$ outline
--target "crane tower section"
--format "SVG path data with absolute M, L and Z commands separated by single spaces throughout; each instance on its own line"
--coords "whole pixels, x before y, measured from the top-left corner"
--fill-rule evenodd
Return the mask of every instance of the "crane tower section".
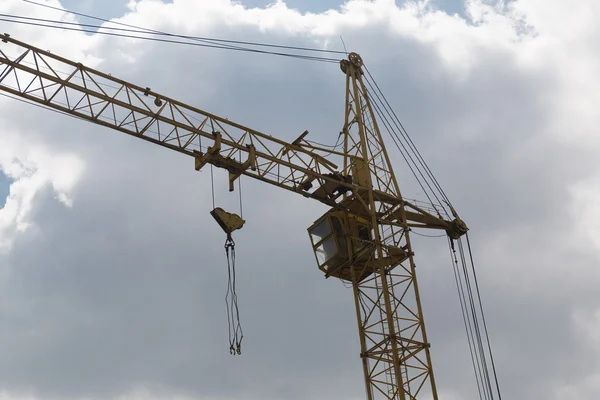
M 231 191 L 237 178 L 243 175 L 321 202 L 329 207 L 329 211 L 308 228 L 310 238 L 319 268 L 326 276 L 342 279 L 352 285 L 361 348 L 360 355 L 366 383 L 367 398 L 403 400 L 430 397 L 438 399 L 417 282 L 410 233 L 412 227 L 441 229 L 455 240 L 468 230 L 455 213 L 452 221 L 431 214 L 402 197 L 363 80 L 363 60 L 353 52 L 339 64 L 346 78 L 344 123 L 340 133 L 344 150 L 326 149 L 306 140 L 307 130 L 290 143 L 155 92 L 148 87 L 133 84 L 17 40 L 4 33 L 0 38 L 0 89 L 7 94 L 193 157 L 196 171 L 208 164 L 228 170 Z M 217 208 L 212 215 L 227 233 L 241 227 L 244 221 Z
M 367 385 L 367 399 L 414 399 L 426 394 L 438 399 L 421 305 L 409 232 L 410 228 L 406 207 L 393 171 L 362 77 L 363 61 L 357 53 L 350 53 L 348 59 L 341 61 L 340 66 L 346 77 L 345 119 L 342 131 L 344 146 L 344 161 L 342 177 L 367 190 L 359 193 L 344 192 L 342 200 L 309 228 L 309 234 L 319 268 L 328 276 L 339 278 L 352 284 L 360 338 L 362 366 Z

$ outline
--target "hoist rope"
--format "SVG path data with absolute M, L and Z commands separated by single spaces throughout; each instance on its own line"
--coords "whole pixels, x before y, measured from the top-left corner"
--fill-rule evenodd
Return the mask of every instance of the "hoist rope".
M 434 189 L 435 185 L 428 177 L 427 171 L 423 169 L 424 160 L 418 163 L 419 157 L 407 139 L 408 134 L 398 135 L 399 125 L 395 120 L 390 110 L 389 103 L 383 94 L 380 90 L 374 90 L 378 87 L 373 79 L 363 79 L 370 90 L 370 100 L 380 120 L 383 124 L 406 163 L 429 202 L 439 215 L 441 211 L 437 208 L 443 203 L 440 199 L 440 192 L 436 193 Z M 442 207 L 444 214 L 449 218 L 450 212 Z M 431 199 L 435 197 L 436 203 Z
M 243 218 L 243 205 L 242 192 L 241 177 L 239 177 L 238 180 L 239 199 L 240 213 L 240 218 L 244 219 Z
M 363 67 L 367 73 L 368 77 L 367 81 L 372 81 L 376 89 L 375 94 L 380 94 L 386 107 L 385 107 L 396 127 L 406 141 L 409 147 L 413 152 L 422 168 L 424 169 L 426 174 L 431 180 L 433 184 L 439 192 L 444 200 L 451 206 L 450 201 L 419 151 L 410 137 L 390 104 L 383 94 L 383 93 L 379 86 L 371 74 L 366 66 Z M 378 95 L 376 99 L 380 99 Z
M 493 400 L 497 394 L 497 399 L 501 400 L 501 394 L 488 332 L 478 283 L 471 251 L 466 252 L 461 238 L 455 240 L 449 239 L 449 246 L 461 309 L 468 343 L 480 399 L 485 400 Z M 490 365 L 494 377 L 490 376 Z M 467 237 L 467 245 L 470 250 L 470 245 Z M 484 347 L 484 338 L 487 345 Z
M 471 334 L 472 330 L 469 317 L 467 316 L 468 310 L 464 298 L 464 289 L 461 278 L 459 278 L 460 272 L 458 265 L 458 260 L 452 239 L 448 237 L 449 248 L 450 250 L 451 263 L 453 267 L 453 271 L 462 314 L 465 331 L 467 338 L 472 365 L 476 380 L 476 383 L 480 400 L 482 397 L 481 386 L 479 378 L 479 372 L 477 367 L 478 363 L 476 360 L 471 342 Z
M 232 40 L 196 36 L 175 34 L 166 32 L 110 20 L 105 18 L 98 17 L 83 13 L 73 11 L 62 8 L 40 3 L 30 0 L 21 0 L 24 2 L 50 9 L 95 20 L 135 29 L 135 30 L 153 33 L 159 35 L 175 37 L 186 39 L 214 42 L 239 44 L 273 48 L 289 49 L 307 51 L 337 54 L 347 54 L 343 51 L 313 48 L 272 44 L 256 42 Z M 93 27 L 108 28 L 103 26 L 97 26 L 89 25 Z
M 243 205 L 242 190 L 242 186 L 241 181 L 242 177 L 241 175 L 237 178 L 238 180 L 239 202 L 240 212 L 240 218 L 244 219 L 243 218 Z M 242 164 L 241 156 L 241 152 L 239 155 L 239 163 Z
M 243 336 L 240 320 L 236 289 L 235 252 L 235 243 L 229 234 L 225 243 L 225 248 L 227 257 L 228 275 L 228 285 L 225 299 L 227 308 L 228 326 L 230 350 L 230 354 L 235 355 L 240 355 Z
M 498 395 L 499 400 L 501 400 L 501 396 L 498 378 L 492 351 L 491 344 L 489 337 L 485 315 L 483 308 L 483 304 L 481 300 L 481 296 L 477 276 L 475 270 L 474 262 L 468 233 L 465 234 L 466 239 L 470 262 L 476 289 L 477 296 L 481 314 L 483 324 L 483 328 L 485 333 L 487 345 L 490 357 L 495 384 Z
M 473 367 L 480 399 L 487 400 L 501 399 L 501 394 L 485 317 L 471 249 L 469 239 L 466 235 L 467 249 L 465 250 L 462 238 L 455 240 L 449 239 L 449 245 L 459 300 Z M 366 66 L 362 66 L 365 72 L 364 80 L 373 109 L 382 125 L 387 131 L 429 202 L 431 206 L 438 214 L 442 212 L 450 219 L 453 210 L 451 202 L 420 153 L 380 88 Z M 413 231 L 411 232 L 422 236 L 430 236 Z
M 428 191 L 426 190 L 418 176 L 413 166 L 406 157 L 410 156 L 404 145 L 398 139 L 395 135 L 391 135 L 392 140 L 396 146 L 400 151 L 400 153 L 423 192 L 431 204 L 434 205 L 434 203 Z M 381 122 L 384 126 L 388 132 L 392 132 L 392 127 L 389 123 L 385 115 L 381 110 L 379 103 L 372 98 L 371 99 L 371 103 L 375 111 Z M 405 151 L 399 148 L 402 147 Z M 369 85 L 368 81 L 365 82 Z
M 479 319 L 476 311 L 470 277 L 468 273 L 464 250 L 462 244 L 462 240 L 455 241 L 458 243 L 459 254 L 463 276 L 463 282 L 466 294 L 464 301 L 469 304 L 467 308 L 468 312 L 467 315 L 470 316 L 470 320 L 473 329 L 471 333 L 473 341 L 474 351 L 478 365 L 479 372 L 482 385 L 483 394 L 485 399 L 493 399 L 493 395 L 491 392 L 491 385 L 489 377 L 486 358 L 483 349 L 480 329 L 479 326 Z
M 211 178 L 211 184 L 212 202 L 213 208 L 214 210 L 216 206 L 215 199 L 215 194 L 214 179 L 213 164 L 210 164 Z
M 119 22 L 44 4 L 29 0 L 21 0 L 24 2 L 50 9 L 112 24 L 127 27 L 123 28 L 57 20 L 53 19 L 29 17 L 7 14 L 0 14 L 0 21 L 49 28 L 120 37 L 194 46 L 225 49 L 273 55 L 325 62 L 338 63 L 339 59 L 302 54 L 251 48 L 247 46 L 287 50 L 292 50 L 298 52 L 337 54 L 345 54 L 341 51 L 294 46 L 280 45 L 247 41 L 231 40 L 196 36 L 175 34 Z M 148 36 L 138 36 L 133 34 L 152 35 Z M 157 36 L 168 37 L 169 39 L 150 36 Z
M 141 36 L 103 31 L 99 31 L 88 29 L 83 29 L 76 27 L 69 27 L 69 25 L 83 26 L 85 25 L 55 20 L 48 20 L 48 23 L 38 22 L 32 22 L 35 18 L 16 16 L 4 14 L 0 14 L 0 16 L 7 16 L 10 18 L 0 18 L 0 21 L 19 24 L 72 31 L 110 36 L 125 38 L 145 40 L 164 43 L 188 45 L 198 47 L 234 50 L 246 52 L 275 55 L 294 58 L 316 61 L 334 63 L 338 63 L 339 59 L 280 52 L 269 51 L 237 46 L 232 46 L 224 44 L 213 44 L 197 41 L 189 42 L 189 41 L 165 39 L 155 37 Z M 112 31 L 119 29 L 94 25 L 86 25 L 90 27 Z M 152 34 L 154 33 L 141 31 L 137 33 Z

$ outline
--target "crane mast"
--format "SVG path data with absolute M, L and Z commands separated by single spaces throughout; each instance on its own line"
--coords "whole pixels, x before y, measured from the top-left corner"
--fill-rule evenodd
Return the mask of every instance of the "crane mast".
M 363 81 L 363 60 L 354 52 L 339 63 L 346 78 L 345 117 L 341 134 L 344 151 L 321 148 L 306 141 L 307 130 L 290 143 L 152 91 L 149 87 L 138 86 L 4 35 L 0 35 L 0 89 L 14 96 L 162 146 L 193 157 L 196 171 L 209 164 L 228 170 L 231 192 L 235 180 L 244 175 L 302 195 L 327 205 L 330 209 L 307 229 L 319 269 L 328 277 L 338 278 L 351 283 L 354 297 L 367 399 L 397 399 L 438 398 L 416 276 L 414 258 L 409 231 L 414 227 L 444 230 L 453 240 L 465 234 L 468 229 L 455 213 L 452 221 L 430 213 L 403 199 Z
M 374 247 L 364 268 L 372 269 L 372 274 L 361 280 L 360 265 L 353 265 L 352 282 L 361 346 L 361 355 L 367 387 L 367 398 L 411 399 L 417 397 L 423 388 L 429 386 L 433 398 L 438 399 L 421 306 L 409 233 L 401 194 L 362 79 L 362 58 L 353 52 L 340 66 L 346 74 L 346 108 L 344 129 L 345 167 L 351 166 L 359 183 L 369 188 L 367 196 L 362 195 L 373 235 L 371 247 Z M 376 189 L 395 198 L 396 202 L 381 201 L 376 194 Z

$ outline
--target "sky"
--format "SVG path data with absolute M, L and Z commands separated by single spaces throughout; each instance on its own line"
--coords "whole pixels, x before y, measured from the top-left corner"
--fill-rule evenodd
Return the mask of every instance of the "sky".
M 319 203 L 243 178 L 243 229 L 236 233 L 238 292 L 244 337 L 242 356 L 229 356 L 225 302 L 227 275 L 223 233 L 209 214 L 212 204 L 210 170 L 195 172 L 190 158 L 124 135 L 0 96 L 0 196 L 0 269 L 0 400 L 146 400 L 363 399 L 364 391 L 352 293 L 338 281 L 324 278 L 316 266 L 306 229 L 327 210 Z M 351 50 L 359 52 L 462 218 L 468 225 L 503 398 L 509 399 L 590 400 L 600 398 L 600 270 L 600 172 L 598 123 L 600 31 L 593 17 L 600 12 L 597 0 L 566 2 L 515 0 L 507 4 L 470 0 L 429 7 L 424 4 L 357 0 L 297 12 L 294 4 L 248 9 L 224 0 L 137 1 L 120 8 L 119 3 L 63 2 L 65 7 L 151 28 L 184 34 L 338 49 L 341 35 Z M 315 141 L 333 144 L 343 122 L 344 78 L 336 65 L 262 55 L 203 49 L 4 24 L 2 28 L 14 37 L 291 142 L 306 129 Z M 443 399 L 469 400 L 478 398 L 445 239 L 415 237 L 414 248 L 436 380 Z M 0 13 L 69 20 L 74 17 L 17 0 L 0 2 Z M 216 169 L 214 182 L 216 205 L 237 213 L 240 194 L 227 192 L 227 175 Z M 395 170 L 406 197 L 420 197 L 399 154 L 390 148 Z
M 0 172 L 0 206 L 4 207 L 5 201 L 9 193 L 9 189 L 10 187 L 11 181 L 4 173 Z
M 119 17 L 127 11 L 127 7 L 128 1 L 124 0 L 63 0 L 61 3 L 65 8 L 70 10 L 102 17 L 107 18 Z M 288 8 L 298 10 L 303 13 L 321 13 L 331 9 L 337 9 L 345 2 L 338 0 L 289 0 L 284 2 Z M 464 9 L 463 0 L 432 0 L 430 3 L 436 7 L 450 13 L 461 13 Z M 241 4 L 247 8 L 264 8 L 276 2 L 275 1 L 255 0 L 249 0 L 239 1 L 235 1 L 235 3 Z

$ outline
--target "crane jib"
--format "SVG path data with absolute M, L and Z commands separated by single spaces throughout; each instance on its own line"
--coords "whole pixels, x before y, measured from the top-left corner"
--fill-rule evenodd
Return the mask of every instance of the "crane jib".
M 329 205 L 330 209 L 307 229 L 319 269 L 328 277 L 335 277 L 351 283 L 361 347 L 360 355 L 369 399 L 412 399 L 424 396 L 438 397 L 421 306 L 410 233 L 413 228 L 439 229 L 446 232 L 452 240 L 466 234 L 467 228 L 452 208 L 453 220 L 447 220 L 403 199 L 391 165 L 363 79 L 363 60 L 357 53 L 351 53 L 339 64 L 346 79 L 346 104 L 342 130 L 339 137 L 343 139 L 344 151 L 325 149 L 308 142 L 306 131 L 290 143 L 173 99 L 144 87 L 133 84 L 14 39 L 4 33 L 0 50 L 0 90 L 18 98 L 121 132 L 193 157 L 196 171 L 209 164 L 229 171 L 230 190 L 235 189 L 233 184 L 242 174 Z M 212 215 L 228 235 L 243 225 L 242 219 L 215 207 Z M 232 341 L 241 343 L 241 331 Z
M 0 65 L 5 65 L 0 74 L 0 89 L 12 94 L 82 119 L 113 129 L 194 157 L 203 156 L 219 132 L 222 148 L 208 163 L 230 170 L 230 189 L 234 179 L 242 175 L 249 176 L 320 201 L 334 207 L 340 195 L 347 191 L 361 196 L 369 189 L 348 179 L 351 175 L 350 171 L 338 171 L 336 163 L 331 161 L 331 150 L 314 150 L 314 146 L 302 141 L 307 132 L 294 142 L 289 143 L 154 92 L 149 88 L 136 85 L 11 38 L 7 33 L 1 39 L 3 43 L 16 45 L 17 54 L 11 58 L 4 50 L 0 50 Z M 450 221 L 444 221 L 437 216 L 427 215 L 437 221 L 430 226 L 434 228 L 452 229 Z M 379 192 L 377 197 L 381 201 L 400 203 L 397 197 L 385 192 Z M 236 159 L 246 159 L 252 168 L 239 164 Z

